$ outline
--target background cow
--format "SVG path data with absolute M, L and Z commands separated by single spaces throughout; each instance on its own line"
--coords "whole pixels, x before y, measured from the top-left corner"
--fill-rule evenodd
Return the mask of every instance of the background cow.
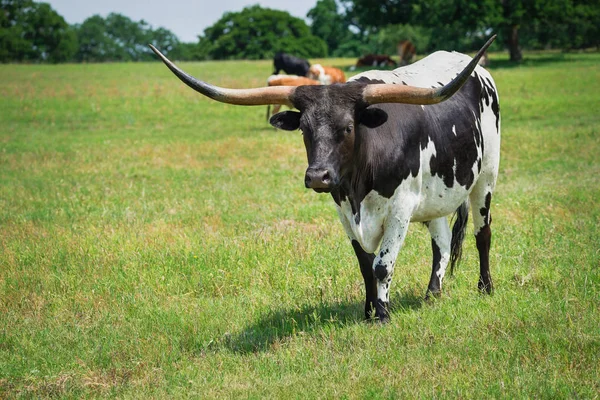
M 489 59 L 487 51 L 480 59 L 479 61 L 479 65 L 483 67 L 485 67 L 489 66 Z
M 296 75 L 280 75 L 271 75 L 267 80 L 267 85 L 272 87 L 273 86 L 289 86 L 312 85 L 317 85 L 321 84 L 319 81 L 305 77 L 300 77 Z M 280 103 L 273 106 L 273 114 L 278 113 L 281 107 Z M 270 105 L 268 105 L 267 110 L 267 121 L 271 115 L 270 110 Z
M 310 63 L 307 60 L 287 54 L 282 52 L 277 52 L 274 57 L 274 70 L 273 75 L 277 75 L 282 70 L 288 74 L 293 75 L 303 76 L 307 76 L 310 67 Z
M 337 83 L 345 83 L 346 81 L 345 73 L 340 69 L 332 67 L 327 67 L 320 64 L 313 64 L 310 68 L 307 77 L 313 79 L 318 80 L 322 84 L 327 85 Z
M 249 89 L 227 89 L 214 86 L 188 75 L 152 47 L 176 76 L 193 89 L 217 101 L 238 105 L 285 104 L 294 106 L 300 111 L 285 111 L 271 117 L 271 124 L 281 130 L 302 130 L 308 161 L 304 185 L 318 192 L 330 193 L 336 205 L 339 217 L 358 259 L 366 288 L 365 317 L 369 320 L 373 315 L 382 322 L 389 321 L 388 306 L 391 280 L 397 257 L 411 222 L 422 222 L 428 227 L 432 240 L 433 260 L 427 295 L 440 293 L 447 265 L 459 258 L 470 202 L 480 266 L 478 289 L 491 294 L 493 287 L 489 266 L 489 253 L 491 241 L 491 200 L 498 173 L 500 150 L 500 112 L 497 92 L 492 76 L 477 63 L 495 36 L 472 58 L 459 53 L 437 52 L 413 65 L 391 71 L 369 71 L 355 76 L 346 84 L 327 86 L 286 86 Z M 447 217 L 455 211 L 459 217 L 451 232 Z
M 368 54 L 360 58 L 359 58 L 356 64 L 356 67 L 390 67 L 395 66 L 398 64 L 387 55 Z
M 399 42 L 397 47 L 399 59 L 399 65 L 404 66 L 410 64 L 415 60 L 416 56 L 416 48 L 412 42 L 408 40 L 404 40 Z

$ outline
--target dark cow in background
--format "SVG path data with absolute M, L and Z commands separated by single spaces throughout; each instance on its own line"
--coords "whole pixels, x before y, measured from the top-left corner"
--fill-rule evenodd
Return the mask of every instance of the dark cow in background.
M 495 36 L 479 52 L 474 59 L 460 53 L 437 52 L 409 66 L 390 71 L 368 71 L 351 78 L 348 83 L 325 86 L 284 86 L 249 89 L 227 89 L 214 86 L 188 75 L 153 48 L 173 73 L 193 89 L 217 101 L 238 105 L 285 104 L 294 106 L 300 111 L 285 111 L 270 117 L 272 126 L 291 131 L 301 129 L 309 163 L 304 180 L 306 187 L 318 192 L 330 193 L 335 203 L 340 219 L 357 257 L 366 287 L 365 318 L 370 319 L 374 316 L 383 322 L 389 320 L 388 304 L 391 282 L 398 254 L 411 222 L 423 222 L 430 231 L 433 260 L 427 295 L 440 293 L 447 264 L 453 265 L 459 256 L 470 203 L 480 267 L 478 289 L 491 294 L 493 287 L 489 266 L 492 194 L 498 173 L 500 150 L 500 113 L 498 95 L 491 74 L 476 64 Z M 451 232 L 447 217 L 455 212 L 458 217 Z
M 273 75 L 277 75 L 283 70 L 287 74 L 292 75 L 303 76 L 307 76 L 308 72 L 309 72 L 310 64 L 307 60 L 287 54 L 282 52 L 277 52 L 274 57 L 274 70 Z
M 392 67 L 397 65 L 397 63 L 387 55 L 368 54 L 358 59 L 355 67 Z
M 408 40 L 403 40 L 398 43 L 397 48 L 399 59 L 400 60 L 399 65 L 404 66 L 410 64 L 415 60 L 416 56 L 416 48 L 412 42 Z

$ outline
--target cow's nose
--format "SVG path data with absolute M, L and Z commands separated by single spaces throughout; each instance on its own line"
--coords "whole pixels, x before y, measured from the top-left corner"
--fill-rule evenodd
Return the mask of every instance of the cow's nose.
M 310 168 L 306 170 L 305 179 L 305 184 L 306 188 L 319 189 L 325 189 L 330 188 L 332 182 L 330 172 L 326 169 L 316 169 Z

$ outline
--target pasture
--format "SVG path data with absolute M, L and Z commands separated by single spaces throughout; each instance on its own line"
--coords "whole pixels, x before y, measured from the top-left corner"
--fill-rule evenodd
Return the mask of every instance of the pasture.
M 0 65 L 0 398 L 90 397 L 153 398 L 599 398 L 600 386 L 600 54 L 530 54 L 521 66 L 508 65 L 505 54 L 492 55 L 492 73 L 499 89 L 502 118 L 502 154 L 500 174 L 493 202 L 491 266 L 496 290 L 491 297 L 477 293 L 478 258 L 470 226 L 461 263 L 453 277 L 447 277 L 441 299 L 423 302 L 431 267 L 430 237 L 424 226 L 412 225 L 396 266 L 391 297 L 392 321 L 386 327 L 362 322 L 364 288 L 358 265 L 329 196 L 303 189 L 306 156 L 300 132 L 275 131 L 265 120 L 266 107 L 238 107 L 212 102 L 184 86 L 162 64 Z M 249 87 L 264 86 L 271 62 L 183 63 L 183 69 L 220 86 Z M 353 60 L 319 60 L 338 66 L 350 66 Z

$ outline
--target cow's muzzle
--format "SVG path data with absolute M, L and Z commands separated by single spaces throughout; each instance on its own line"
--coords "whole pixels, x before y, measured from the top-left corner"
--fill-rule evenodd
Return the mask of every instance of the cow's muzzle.
M 336 181 L 332 172 L 327 169 L 313 168 L 308 168 L 305 175 L 305 184 L 306 188 L 312 189 L 319 193 L 324 192 L 330 192 L 336 185 Z

